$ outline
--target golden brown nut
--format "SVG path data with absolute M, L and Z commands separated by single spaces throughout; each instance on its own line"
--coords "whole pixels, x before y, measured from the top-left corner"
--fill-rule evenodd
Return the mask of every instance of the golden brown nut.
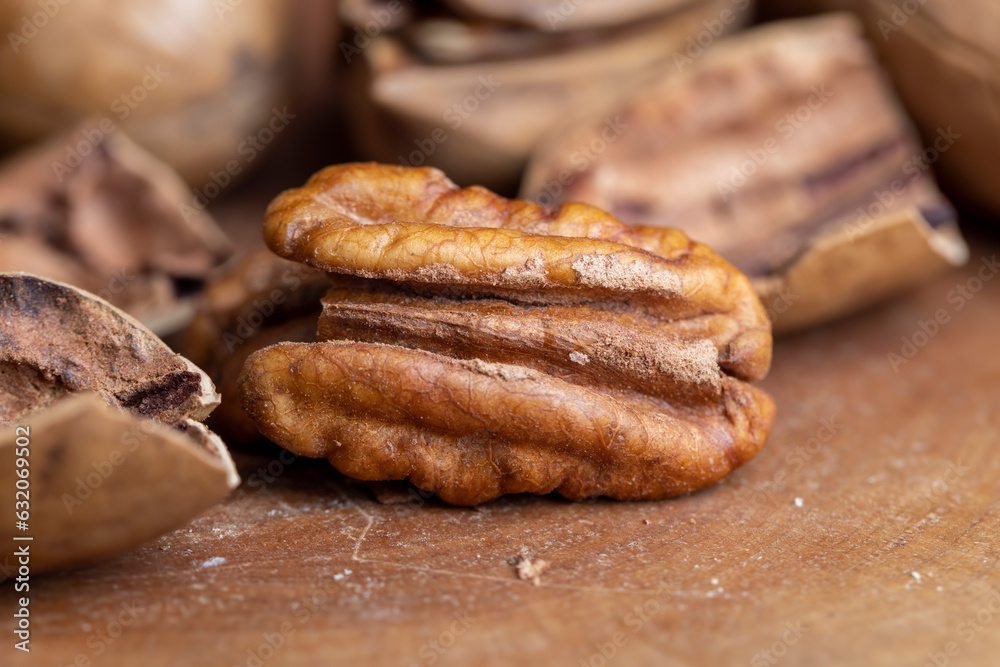
M 556 491 L 572 499 L 603 494 L 622 499 L 659 498 L 692 491 L 719 480 L 754 455 L 764 442 L 774 415 L 770 397 L 743 381 L 763 378 L 770 363 L 771 340 L 768 320 L 747 279 L 713 253 L 675 230 L 627 227 L 603 212 L 587 205 L 567 205 L 553 213 L 527 202 L 507 200 L 478 187 L 460 190 L 437 170 L 361 164 L 331 167 L 315 175 L 305 187 L 286 192 L 273 202 L 265 223 L 265 240 L 281 255 L 336 274 L 320 321 L 319 344 L 278 344 L 251 355 L 242 375 L 244 406 L 263 434 L 298 454 L 328 458 L 342 473 L 368 480 L 404 479 L 455 504 L 475 504 L 507 493 Z
M 148 330 L 106 302 L 75 288 L 27 274 L 0 273 L 0 446 L 13 462 L 15 453 L 29 462 L 31 511 L 29 525 L 33 570 L 45 571 L 115 554 L 181 525 L 218 501 L 240 482 L 224 443 L 199 422 L 220 402 L 210 379 L 189 361 L 177 355 Z M 14 489 L 15 469 L 8 464 L 0 473 L 1 488 Z M 8 540 L 16 524 L 5 520 L 0 537 Z

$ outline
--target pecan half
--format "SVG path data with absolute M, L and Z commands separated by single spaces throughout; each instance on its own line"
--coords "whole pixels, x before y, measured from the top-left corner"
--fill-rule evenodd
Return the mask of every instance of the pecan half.
M 570 204 L 551 213 L 531 203 L 505 199 L 478 187 L 459 189 L 437 170 L 361 164 L 331 167 L 316 174 L 305 187 L 282 194 L 270 206 L 264 237 L 274 252 L 330 272 L 335 285 L 324 300 L 317 344 L 281 343 L 250 356 L 242 377 L 243 405 L 263 434 L 298 454 L 327 458 L 343 473 L 365 480 L 404 479 L 455 504 L 475 504 L 506 493 L 555 491 L 572 499 L 602 494 L 624 499 L 660 498 L 689 492 L 719 480 L 759 451 L 774 417 L 770 397 L 745 382 L 765 376 L 772 352 L 769 322 L 747 279 L 711 251 L 672 229 L 630 228 L 594 207 Z

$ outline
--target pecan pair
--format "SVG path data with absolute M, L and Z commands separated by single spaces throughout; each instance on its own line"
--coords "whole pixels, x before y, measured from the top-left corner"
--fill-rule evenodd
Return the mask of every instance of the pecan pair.
M 323 300 L 317 343 L 282 343 L 260 350 L 247 360 L 241 382 L 244 406 L 263 434 L 297 454 L 328 458 L 342 473 L 365 480 L 405 479 L 454 504 L 476 504 L 509 492 L 557 493 L 575 499 L 602 494 L 623 499 L 661 498 L 689 492 L 719 480 L 756 453 L 765 440 L 775 412 L 770 397 L 747 383 L 765 376 L 771 359 L 770 324 L 748 280 L 708 248 L 671 229 L 630 228 L 592 206 L 569 204 L 551 213 L 532 203 L 505 199 L 478 187 L 459 189 L 437 170 L 358 164 L 330 167 L 316 174 L 305 187 L 285 192 L 272 203 L 265 220 L 265 240 L 277 254 L 329 272 L 334 286 Z

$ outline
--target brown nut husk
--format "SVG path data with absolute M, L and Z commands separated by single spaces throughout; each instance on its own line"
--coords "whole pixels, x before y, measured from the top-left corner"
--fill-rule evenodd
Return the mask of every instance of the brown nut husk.
M 10 44 L 0 54 L 0 135 L 13 144 L 36 140 L 63 130 L 95 115 L 119 125 L 137 142 L 175 169 L 194 186 L 209 182 L 213 171 L 224 170 L 232 178 L 247 172 L 253 164 L 243 161 L 239 172 L 228 171 L 226 163 L 243 157 L 237 152 L 242 142 L 265 126 L 284 96 L 290 4 L 276 0 L 241 0 L 238 4 L 192 2 L 188 0 L 59 2 L 48 16 L 36 0 L 11 0 L 0 4 L 0 30 Z
M 853 17 L 834 15 L 817 19 L 771 24 L 723 41 L 688 65 L 681 76 L 668 71 L 563 132 L 535 154 L 522 186 L 522 196 L 541 202 L 584 201 L 608 210 L 629 224 L 675 226 L 712 247 L 752 278 L 772 316 L 776 333 L 794 331 L 850 313 L 966 261 L 968 252 L 956 225 L 954 211 L 935 186 L 915 136 L 882 77 Z M 628 128 L 608 140 L 608 117 Z
M 446 4 L 461 14 L 478 18 L 520 23 L 531 26 L 541 31 L 559 31 L 595 28 L 618 25 L 649 18 L 670 10 L 677 10 L 690 0 L 591 0 L 587 2 L 566 2 L 562 0 L 445 0 Z M 732 3 L 734 9 L 749 4 L 749 0 L 742 0 Z
M 103 399 L 89 392 L 65 397 L 52 406 L 0 430 L 0 456 L 12 463 L 19 454 L 18 439 L 29 442 L 31 513 L 26 531 L 15 530 L 15 516 L 6 516 L 0 537 L 7 544 L 21 545 L 11 538 L 30 536 L 31 572 L 40 573 L 77 565 L 121 553 L 183 525 L 226 496 L 240 481 L 222 441 L 194 421 L 185 432 L 110 407 Z M 0 468 L 0 486 L 12 495 L 18 478 L 13 464 Z
M 0 447 L 11 452 L 27 446 L 30 475 L 31 516 L 26 534 L 31 536 L 32 570 L 37 572 L 66 567 L 119 553 L 178 526 L 210 507 L 238 485 L 239 477 L 223 442 L 199 423 L 220 401 L 209 378 L 189 361 L 174 353 L 146 328 L 106 302 L 79 289 L 23 273 L 0 273 Z M 16 480 L 13 465 L 2 472 L 3 488 L 13 491 Z M 3 529 L 5 535 L 15 527 L 12 516 Z
M 414 53 L 401 38 L 382 34 L 352 59 L 359 62 L 347 69 L 357 89 L 348 107 L 362 154 L 372 159 L 414 166 L 428 165 L 441 168 L 463 184 L 481 183 L 496 190 L 513 188 L 528 157 L 546 133 L 561 124 L 569 114 L 623 92 L 652 69 L 665 66 L 676 67 L 674 58 L 688 50 L 700 34 L 710 35 L 705 22 L 717 21 L 724 12 L 728 20 L 719 24 L 720 35 L 737 29 L 748 21 L 752 13 L 749 3 L 734 6 L 733 0 L 700 0 L 605 34 L 584 35 L 574 44 L 563 40 L 562 34 L 549 37 L 566 48 L 458 64 L 441 64 L 420 58 L 435 49 Z M 473 53 L 481 53 L 480 38 L 466 41 Z M 536 51 L 538 40 L 515 39 L 515 44 L 529 44 Z
M 321 309 L 320 299 L 330 286 L 322 272 L 299 263 L 283 259 L 264 248 L 247 254 L 227 266 L 211 279 L 199 296 L 195 314 L 184 336 L 182 353 L 207 372 L 224 396 L 238 396 L 238 376 L 248 356 L 259 349 L 282 341 L 315 342 L 317 322 Z M 211 426 L 225 437 L 230 445 L 250 443 L 260 438 L 256 427 L 243 410 L 238 400 L 223 402 L 210 418 Z
M 120 130 L 105 134 L 97 120 L 12 157 L 0 165 L 0 271 L 24 271 L 68 283 L 95 293 L 125 310 L 159 333 L 167 333 L 182 325 L 191 312 L 177 285 L 198 283 L 230 253 L 230 244 L 211 216 L 203 210 L 189 206 L 190 192 L 175 172 L 129 140 Z M 65 161 L 67 147 L 90 147 L 77 160 Z
M 828 11 L 849 10 L 861 17 L 871 42 L 879 52 L 892 77 L 894 86 L 918 126 L 928 148 L 933 148 L 941 130 L 949 130 L 959 138 L 940 154 L 935 169 L 948 191 L 994 214 L 1000 213 L 1000 193 L 994 176 L 996 156 L 1000 151 L 1000 47 L 996 37 L 1000 30 L 1000 5 L 990 0 L 950 0 L 946 2 L 884 2 L 880 0 L 767 0 L 761 4 L 772 12 L 787 15 Z
M 775 414 L 770 397 L 747 382 L 765 376 L 770 362 L 771 340 L 768 320 L 747 279 L 707 248 L 671 229 L 629 228 L 596 208 L 570 204 L 553 213 L 527 202 L 507 200 L 478 187 L 459 189 L 437 170 L 360 164 L 331 167 L 316 174 L 304 187 L 284 193 L 271 204 L 265 223 L 265 239 L 276 253 L 330 272 L 334 285 L 324 300 L 317 344 L 284 343 L 260 350 L 248 359 L 241 382 L 245 408 L 263 434 L 299 455 L 328 458 L 340 472 L 364 480 L 404 479 L 455 504 L 476 504 L 506 493 L 555 491 L 574 500 L 600 494 L 625 499 L 660 498 L 690 492 L 719 480 L 759 451 Z

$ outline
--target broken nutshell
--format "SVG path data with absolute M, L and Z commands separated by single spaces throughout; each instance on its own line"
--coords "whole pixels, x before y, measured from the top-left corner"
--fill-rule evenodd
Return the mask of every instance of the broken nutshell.
M 148 329 L 106 302 L 77 288 L 23 273 L 0 273 L 0 448 L 30 460 L 32 567 L 39 572 L 77 564 L 118 553 L 181 525 L 217 502 L 239 484 L 239 477 L 223 442 L 200 423 L 220 401 L 209 378 L 188 360 L 174 353 Z M 15 466 L 0 470 L 0 487 L 15 489 Z M 7 538 L 15 525 L 12 516 L 1 529 Z
M 206 211 L 192 205 L 191 193 L 175 172 L 129 140 L 119 129 L 108 133 L 104 121 L 84 125 L 10 158 L 0 166 L 0 271 L 24 271 L 71 284 L 94 293 L 131 314 L 158 333 L 167 333 L 181 326 L 190 314 L 184 304 L 185 290 L 199 283 L 230 253 L 229 242 Z
M 623 499 L 654 499 L 683 494 L 716 482 L 753 456 L 763 444 L 775 415 L 771 398 L 748 382 L 764 377 L 771 361 L 770 322 L 747 279 L 705 246 L 674 230 L 627 226 L 588 205 L 567 204 L 554 213 L 527 202 L 505 199 L 477 186 L 460 190 L 438 170 L 356 164 L 330 167 L 314 175 L 304 187 L 282 193 L 267 211 L 264 234 L 269 247 L 280 255 L 330 273 L 333 286 L 324 299 L 317 343 L 282 343 L 258 351 L 248 358 L 241 381 L 244 408 L 264 435 L 299 455 L 328 458 L 339 471 L 362 480 L 405 479 L 453 504 L 471 505 L 509 493 L 559 493 L 574 500 L 600 494 Z
M 1000 4 L 990 0 L 952 0 L 948 2 L 883 2 L 879 0 L 766 0 L 760 4 L 769 12 L 784 15 L 838 11 L 849 11 L 862 19 L 871 43 L 880 53 L 897 92 L 920 129 L 925 143 L 936 155 L 935 169 L 948 191 L 986 211 L 1000 214 L 1000 188 L 996 187 L 995 165 L 1000 146 L 1000 114 L 996 112 L 1000 91 L 1000 42 L 996 38 L 1000 25 Z M 961 140 L 949 141 L 941 139 L 942 132 L 951 138 Z
M 33 0 L 9 0 L 0 4 L 0 29 L 11 45 L 0 54 L 0 137 L 7 143 L 37 140 L 59 132 L 93 114 L 119 126 L 138 143 L 179 172 L 193 186 L 201 187 L 221 172 L 234 179 L 258 163 L 240 158 L 238 171 L 231 168 L 238 146 L 267 126 L 284 95 L 291 37 L 290 22 L 294 3 L 271 0 L 241 0 L 231 3 L 193 3 L 181 0 L 143 0 L 123 6 L 116 0 L 94 0 L 83 3 L 65 1 L 43 7 Z M 295 41 L 301 43 L 312 36 L 298 32 Z
M 623 0 L 570 3 L 558 0 L 444 0 L 446 4 L 462 15 L 499 21 L 506 21 L 525 24 L 546 32 L 613 26 L 647 19 L 685 5 L 688 0 Z M 737 6 L 749 4 L 745 2 L 733 3 Z
M 957 228 L 954 211 L 935 186 L 927 158 L 863 39 L 858 21 L 846 14 L 814 19 L 770 24 L 721 41 L 679 72 L 668 66 L 621 98 L 591 110 L 587 119 L 573 123 L 535 152 L 522 185 L 521 196 L 547 205 L 582 200 L 604 209 L 628 223 L 674 227 L 711 246 L 752 279 L 780 333 L 802 329 L 860 309 L 965 261 L 968 252 Z M 629 128 L 619 136 L 609 137 L 606 118 L 620 119 Z
M 571 11 L 545 4 L 485 2 L 452 2 L 457 14 L 414 19 L 394 32 L 383 31 L 360 48 L 358 38 L 341 44 L 353 93 L 346 96 L 347 110 L 360 148 L 366 156 L 387 162 L 440 167 L 463 184 L 483 184 L 497 190 L 514 189 L 529 155 L 544 137 L 578 110 L 624 92 L 655 68 L 676 66 L 675 61 L 712 22 L 720 34 L 734 31 L 749 21 L 752 3 L 714 0 L 577 4 Z M 464 19 L 469 15 L 498 19 L 491 22 Z M 523 25 L 503 22 L 512 19 Z

